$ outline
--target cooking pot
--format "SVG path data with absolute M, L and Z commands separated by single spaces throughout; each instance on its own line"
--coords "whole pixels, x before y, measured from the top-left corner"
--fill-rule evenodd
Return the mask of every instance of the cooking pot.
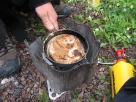
M 52 66 L 55 66 L 53 67 L 57 70 L 65 71 L 63 70 L 69 70 L 75 65 L 79 64 L 83 62 L 84 64 L 88 64 L 89 63 L 86 58 L 86 56 L 89 50 L 89 45 L 87 40 L 85 40 L 85 38 L 80 34 L 74 31 L 70 30 L 58 30 L 60 31 L 53 32 L 49 34 L 46 38 L 43 43 L 43 57 L 44 61 L 47 61 L 45 62 Z M 53 38 L 59 35 L 61 35 L 62 34 L 68 34 L 76 36 L 81 42 L 83 45 L 85 51 L 85 55 L 78 61 L 70 64 L 64 64 L 55 62 L 49 55 L 47 51 L 47 46 L 49 41 Z

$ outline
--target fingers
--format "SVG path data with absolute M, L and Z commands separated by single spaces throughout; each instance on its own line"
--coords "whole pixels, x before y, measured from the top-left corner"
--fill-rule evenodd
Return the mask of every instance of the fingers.
M 45 27 L 50 31 L 54 31 L 59 29 L 58 25 L 58 21 L 57 20 L 58 16 L 53 7 L 51 3 L 47 3 L 45 4 L 40 6 L 36 8 L 36 12 L 41 19 Z
M 47 14 L 49 15 L 44 15 L 46 16 L 42 17 L 42 21 L 45 27 L 50 31 L 55 31 L 59 29 L 58 26 L 57 18 L 54 17 L 54 16 Z
M 58 25 L 58 21 L 57 20 L 58 17 L 55 11 L 55 14 L 48 14 L 49 19 L 53 26 L 54 26 L 54 30 L 58 30 L 59 29 Z
M 54 27 L 52 23 L 49 18 L 48 14 L 47 14 L 42 17 L 41 18 L 44 25 L 49 31 L 54 31 Z

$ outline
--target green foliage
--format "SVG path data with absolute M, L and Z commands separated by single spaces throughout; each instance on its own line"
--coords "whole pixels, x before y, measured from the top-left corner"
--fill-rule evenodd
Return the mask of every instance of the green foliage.
M 65 0 L 66 2 L 70 2 L 73 4 L 79 4 L 79 2 L 82 6 L 84 5 L 85 9 L 83 13 L 79 14 L 74 16 L 74 19 L 78 22 L 82 23 L 86 23 L 92 27 L 94 32 L 96 36 L 100 41 L 102 43 L 102 47 L 106 47 L 109 46 L 115 49 L 123 47 L 130 47 L 136 44 L 136 0 L 101 0 L 101 5 L 97 8 L 92 8 L 92 6 L 88 4 L 88 2 L 87 1 L 75 0 Z M 83 4 L 83 1 L 85 2 Z
M 79 97 L 79 93 L 76 89 L 72 94 L 72 98 L 77 100 Z
M 78 102 L 83 102 L 83 99 L 81 98 L 84 98 L 80 96 L 80 94 L 79 90 L 75 90 L 73 91 L 71 97 L 72 95 L 72 99 L 76 100 Z
M 77 3 L 83 0 L 65 0 L 66 3 L 73 4 Z
M 95 97 L 91 97 L 93 96 L 89 97 L 89 102 L 96 102 Z
M 83 15 L 75 15 L 74 17 L 74 21 L 75 19 L 78 23 L 82 23 L 84 20 L 84 19 Z
M 43 91 L 42 95 L 39 96 L 38 102 L 49 102 L 49 98 L 47 93 L 44 91 Z
M 91 92 L 93 93 L 91 94 L 90 95 L 88 99 L 89 99 L 89 102 L 102 102 L 103 97 L 106 96 L 107 102 L 110 102 L 111 98 L 111 92 L 110 88 L 111 86 L 109 82 L 111 81 L 109 81 L 110 79 L 109 75 L 108 78 L 106 74 L 105 76 L 104 72 L 102 75 L 102 73 L 98 75 L 99 84 L 95 85 L 97 86 L 93 88 Z
M 102 102 L 103 97 L 106 96 L 107 102 L 110 102 L 111 98 L 111 91 L 110 93 L 109 89 L 102 90 L 96 89 L 95 92 L 96 93 L 92 95 L 88 98 L 89 100 L 89 102 Z
M 136 44 L 136 9 L 136 2 L 128 0 L 104 0 L 102 4 L 101 11 L 105 17 L 104 16 L 105 23 L 103 24 L 98 28 L 100 30 L 95 31 L 96 36 L 103 42 L 106 43 L 106 42 L 111 46 L 116 49 L 118 47 L 128 47 L 132 45 Z
M 43 26 L 43 24 L 39 23 L 34 23 L 33 28 L 36 29 L 35 32 L 36 36 L 43 36 L 44 35 L 45 37 L 46 33 L 46 32 Z
M 106 81 L 105 76 L 103 73 L 99 78 L 100 83 L 104 83 Z

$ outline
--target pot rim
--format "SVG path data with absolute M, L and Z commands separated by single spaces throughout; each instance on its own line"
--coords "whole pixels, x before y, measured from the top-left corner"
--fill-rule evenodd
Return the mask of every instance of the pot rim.
M 60 30 L 50 33 L 43 42 L 43 59 L 47 58 L 49 61 L 55 64 L 62 65 L 71 65 L 81 62 L 84 58 L 85 60 L 87 55 L 89 50 L 89 46 L 88 41 L 84 38 L 86 37 L 84 37 L 79 33 L 75 31 L 71 30 L 67 30 L 69 29 L 65 30 L 67 29 L 63 30 Z M 86 45 L 85 51 L 85 55 L 79 60 L 76 62 L 69 64 L 65 64 L 56 62 L 50 58 L 49 57 L 46 52 L 48 51 L 45 51 L 45 47 L 47 47 L 48 42 L 53 38 L 58 35 L 61 35 L 61 33 L 59 34 L 55 34 L 61 32 L 68 32 L 66 31 L 71 32 L 76 34 L 71 34 L 70 32 L 70 34 L 75 36 L 79 38 L 79 39 L 83 38 L 81 39 L 84 40 L 86 44 L 83 44 L 84 47 Z M 77 36 L 78 35 L 80 36 Z

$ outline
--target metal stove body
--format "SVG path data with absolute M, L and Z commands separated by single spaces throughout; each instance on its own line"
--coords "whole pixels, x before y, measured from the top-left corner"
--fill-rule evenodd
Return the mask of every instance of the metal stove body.
M 71 65 L 65 65 L 60 67 L 59 65 L 55 64 L 48 59 L 48 58 L 43 55 L 43 42 L 40 37 L 39 39 L 38 39 L 29 46 L 29 52 L 36 67 L 43 75 L 47 77 L 47 83 L 49 95 L 50 99 L 55 100 L 59 97 L 66 92 L 75 88 L 79 86 L 85 82 L 89 78 L 90 74 L 95 73 L 93 72 L 93 68 L 92 66 L 97 56 L 99 49 L 99 44 L 94 38 L 94 36 L 88 35 L 87 36 L 87 33 L 83 35 L 88 42 L 88 50 L 85 58 L 81 60 L 81 61 Z M 66 70 L 63 70 L 64 69 Z

